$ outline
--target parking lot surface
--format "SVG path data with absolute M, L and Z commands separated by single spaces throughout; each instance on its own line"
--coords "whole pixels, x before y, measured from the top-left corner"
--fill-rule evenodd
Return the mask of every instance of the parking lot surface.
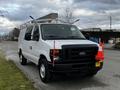
M 69 76 L 71 77 L 59 76 L 55 77 L 53 81 L 47 84 L 42 83 L 39 77 L 38 69 L 37 68 L 34 64 L 29 62 L 27 66 L 24 66 L 20 65 L 19 60 L 17 53 L 17 42 L 3 41 L 5 42 L 0 42 L 0 48 L 5 54 L 7 59 L 10 59 L 14 61 L 15 63 L 22 71 L 33 83 L 39 90 L 120 90 L 120 51 L 114 50 L 105 50 L 105 57 L 103 69 L 94 77 L 92 78 L 81 78 L 78 76 Z

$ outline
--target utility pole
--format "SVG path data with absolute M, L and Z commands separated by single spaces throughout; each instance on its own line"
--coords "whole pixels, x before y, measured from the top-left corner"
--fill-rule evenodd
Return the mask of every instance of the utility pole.
M 112 28 L 112 16 L 110 16 L 110 31 Z

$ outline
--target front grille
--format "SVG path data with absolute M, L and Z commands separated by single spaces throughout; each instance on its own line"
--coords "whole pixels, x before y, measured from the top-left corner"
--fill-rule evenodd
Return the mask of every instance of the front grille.
M 93 44 L 91 45 L 64 45 L 62 46 L 61 55 L 60 57 L 62 62 L 67 63 L 82 63 L 80 64 L 84 63 L 82 64 L 89 63 L 94 63 L 95 61 L 95 57 L 97 53 L 98 49 L 98 46 Z

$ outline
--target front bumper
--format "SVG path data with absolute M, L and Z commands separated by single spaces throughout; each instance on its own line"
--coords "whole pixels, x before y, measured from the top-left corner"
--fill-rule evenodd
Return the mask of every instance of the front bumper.
M 96 63 L 98 63 L 98 62 L 96 62 L 93 64 L 94 63 L 89 64 L 91 63 L 75 63 L 65 64 L 61 63 L 63 64 L 55 63 L 53 66 L 53 64 L 49 62 L 49 64 L 48 62 L 50 72 L 55 72 L 62 73 L 73 72 L 84 73 L 88 73 L 97 72 L 102 68 L 103 64 L 103 62 L 100 62 L 99 61 L 99 66 L 96 66 Z

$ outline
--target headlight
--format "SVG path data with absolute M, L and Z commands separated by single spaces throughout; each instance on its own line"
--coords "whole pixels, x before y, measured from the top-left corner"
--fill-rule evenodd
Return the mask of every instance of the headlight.
M 60 49 L 51 49 L 50 52 L 50 57 L 52 61 L 55 60 L 53 61 L 59 60 L 60 53 Z

